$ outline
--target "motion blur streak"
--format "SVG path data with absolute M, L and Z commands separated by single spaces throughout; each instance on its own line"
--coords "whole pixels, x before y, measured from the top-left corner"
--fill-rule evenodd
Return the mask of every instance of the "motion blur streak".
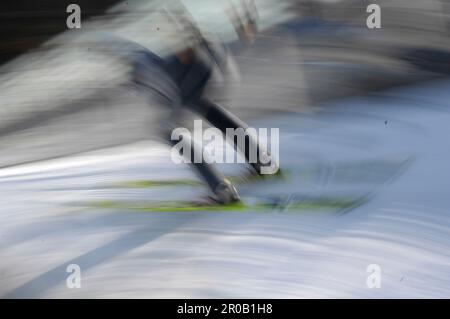
M 1 32 L 0 64 L 0 296 L 7 298 L 145 297 L 214 298 L 299 298 L 373 298 L 450 297 L 450 177 L 447 163 L 449 158 L 450 86 L 450 4 L 446 1 L 377 1 L 381 8 L 382 29 L 367 29 L 366 1 L 236 1 L 100 1 L 96 8 L 80 0 L 83 28 L 39 35 L 27 35 L 31 23 L 48 23 L 48 30 L 65 29 L 65 7 L 50 0 L 32 22 L 22 17 L 30 16 L 26 3 L 18 9 L 2 3 L 1 16 L 9 22 L 22 21 L 20 37 Z M 262 182 L 235 182 L 249 209 L 240 210 L 165 211 L 148 207 L 158 202 L 179 202 L 207 195 L 207 190 L 187 166 L 170 163 L 169 148 L 156 137 L 162 113 L 168 113 L 155 94 L 145 99 L 130 82 L 130 42 L 147 48 L 164 58 L 199 40 L 178 28 L 184 21 L 175 12 L 184 7 L 201 32 L 220 37 L 229 47 L 236 64 L 235 73 L 224 89 L 218 79 L 211 98 L 246 120 L 252 127 L 280 127 L 280 165 L 285 173 L 284 179 Z M 257 19 L 257 31 L 251 44 L 239 49 L 235 23 L 245 15 L 242 3 L 250 6 Z M 81 266 L 81 289 L 68 289 L 66 267 L 71 263 Z M 368 289 L 366 268 L 373 263 L 381 267 L 381 288 Z M 230 177 L 240 177 L 245 171 L 243 166 L 224 164 L 219 167 Z M 282 198 L 284 203 L 259 209 L 259 198 Z M 236 14 L 230 16 L 227 5 L 235 4 Z

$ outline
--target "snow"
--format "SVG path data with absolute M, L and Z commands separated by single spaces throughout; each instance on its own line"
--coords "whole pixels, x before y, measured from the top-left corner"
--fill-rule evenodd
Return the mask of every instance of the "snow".
M 194 212 L 162 213 L 134 211 L 130 209 L 94 208 L 82 203 L 105 199 L 116 200 L 156 199 L 202 195 L 205 191 L 202 187 L 181 189 L 179 193 L 171 189 L 137 189 L 108 187 L 123 181 L 148 179 L 195 178 L 187 167 L 172 164 L 168 159 L 168 150 L 155 142 L 147 141 L 45 161 L 0 169 L 0 296 L 8 298 L 22 297 L 43 298 L 113 298 L 117 297 L 184 298 L 385 298 L 450 297 L 450 187 L 448 134 L 450 121 L 448 79 L 326 105 L 323 112 L 309 115 L 293 114 L 267 117 L 252 121 L 253 126 L 280 127 L 280 161 L 282 167 L 294 167 L 309 176 L 296 189 L 286 188 L 286 193 L 370 192 L 370 201 L 347 212 L 288 211 Z M 66 285 L 68 264 L 78 264 L 81 268 L 81 289 L 69 289 Z M 369 289 L 366 283 L 368 276 L 367 267 L 372 264 L 381 266 L 381 287 Z M 227 173 L 237 172 L 237 168 L 226 166 Z M 389 167 L 390 163 L 407 163 Z

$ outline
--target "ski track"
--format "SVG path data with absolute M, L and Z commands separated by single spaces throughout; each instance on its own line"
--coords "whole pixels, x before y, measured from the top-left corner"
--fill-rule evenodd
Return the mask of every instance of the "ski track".
M 357 190 L 365 185 L 374 193 L 369 202 L 343 214 L 306 212 L 296 213 L 274 211 L 266 213 L 240 212 L 153 213 L 84 207 L 73 203 L 104 198 L 130 200 L 196 196 L 205 191 L 201 188 L 189 188 L 174 194 L 167 188 L 159 191 L 148 189 L 116 189 L 103 187 L 121 181 L 144 179 L 194 178 L 187 167 L 170 164 L 167 150 L 152 142 L 146 142 L 0 170 L 0 297 L 57 298 L 173 297 L 184 298 L 309 298 L 450 297 L 450 221 L 448 124 L 450 120 L 448 80 L 414 87 L 394 90 L 367 98 L 354 98 L 328 106 L 323 114 L 286 116 L 256 120 L 250 124 L 281 128 L 281 165 L 287 167 L 301 168 L 316 165 L 322 175 L 299 184 L 299 190 L 285 189 L 286 193 L 308 190 L 318 193 L 346 188 Z M 407 167 L 386 179 L 358 180 L 358 174 L 352 183 L 343 183 L 336 177 L 340 165 L 366 161 L 401 160 L 409 159 Z M 81 289 L 66 288 L 67 265 L 74 263 L 81 267 Z M 368 264 L 378 264 L 381 268 L 381 289 L 369 289 L 366 284 Z M 236 170 L 226 166 L 227 174 Z

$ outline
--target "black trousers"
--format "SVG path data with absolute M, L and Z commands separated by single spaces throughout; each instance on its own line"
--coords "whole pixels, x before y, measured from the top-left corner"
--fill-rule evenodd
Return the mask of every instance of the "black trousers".
M 164 61 L 150 52 L 144 52 L 144 55 L 138 61 L 140 62 L 135 69 L 137 74 L 141 73 L 146 65 L 158 65 L 172 80 L 174 84 L 178 87 L 179 97 L 181 103 L 177 103 L 177 107 L 187 108 L 193 111 L 205 119 L 213 126 L 217 128 L 226 136 L 226 129 L 241 129 L 246 130 L 248 125 L 226 109 L 206 99 L 202 98 L 204 90 L 210 78 L 212 72 L 211 65 L 199 59 L 195 59 L 188 65 L 181 64 L 175 57 L 170 57 Z M 219 185 L 225 181 L 225 177 L 217 168 L 215 164 L 202 161 L 199 163 L 195 163 L 194 158 L 203 158 L 203 148 L 192 140 L 188 142 L 191 146 L 191 157 L 189 161 L 196 171 L 206 182 L 214 193 Z M 255 162 L 250 163 L 256 172 L 260 172 L 261 161 L 259 157 L 260 153 L 260 149 L 257 139 L 246 134 L 244 145 L 240 145 L 237 141 L 237 137 L 233 140 L 233 144 L 236 150 L 245 156 L 246 161 L 250 162 L 251 150 L 256 150 L 257 158 Z M 170 144 L 174 145 L 179 142 L 171 139 L 170 125 L 165 130 L 166 139 L 168 138 Z M 180 116 L 174 108 L 171 113 L 173 117 Z M 144 86 L 150 87 L 154 86 L 151 82 L 150 85 L 144 83 Z M 190 139 L 189 135 L 182 138 Z M 155 83 L 160 86 L 160 82 Z
M 227 129 L 240 129 L 247 130 L 248 126 L 245 122 L 240 119 L 235 115 L 221 106 L 205 99 L 200 99 L 194 102 L 191 101 L 186 107 L 193 111 L 198 115 L 206 120 L 213 126 L 217 128 L 222 132 L 225 137 L 227 133 Z M 225 180 L 225 176 L 218 170 L 215 164 L 203 161 L 199 163 L 195 163 L 194 158 L 203 158 L 203 148 L 192 140 L 188 142 L 191 147 L 190 157 L 189 161 L 196 171 L 209 186 L 213 192 L 216 190 L 217 186 Z M 255 137 L 245 134 L 243 145 L 239 144 L 236 135 L 232 141 L 234 147 L 236 151 L 245 156 L 246 161 L 252 166 L 254 171 L 259 174 L 262 165 L 268 165 L 261 162 L 260 155 L 262 151 L 268 154 L 266 149 L 262 149 Z M 250 152 L 256 150 L 256 161 L 250 161 L 252 154 Z M 179 141 L 170 141 L 174 145 Z M 191 138 L 187 136 L 182 138 Z
M 191 109 L 204 118 L 213 126 L 217 128 L 226 136 L 228 128 L 233 130 L 240 129 L 247 130 L 249 126 L 235 115 L 221 106 L 205 99 L 200 99 Z M 245 156 L 246 161 L 258 172 L 261 165 L 262 164 L 259 156 L 261 151 L 265 151 L 267 150 L 262 150 L 256 138 L 248 135 L 244 135 L 245 140 L 243 145 L 238 145 L 238 137 L 234 135 L 232 142 L 235 150 Z M 256 161 L 251 161 L 251 151 L 256 149 Z

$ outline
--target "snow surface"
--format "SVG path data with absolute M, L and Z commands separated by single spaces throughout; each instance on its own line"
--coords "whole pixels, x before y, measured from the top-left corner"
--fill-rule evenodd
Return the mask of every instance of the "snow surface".
M 450 152 L 448 141 L 450 120 L 448 80 L 395 90 L 327 105 L 322 113 L 311 115 L 300 114 L 273 116 L 251 122 L 255 126 L 280 127 L 280 166 L 294 169 L 304 176 L 296 189 L 277 184 L 276 189 L 285 193 L 337 194 L 342 193 L 371 193 L 370 200 L 363 205 L 344 212 L 293 211 L 289 210 L 226 212 L 187 212 L 167 213 L 141 212 L 130 209 L 94 208 L 86 203 L 102 200 L 150 200 L 199 196 L 206 191 L 200 187 L 141 189 L 110 187 L 126 180 L 195 178 L 187 166 L 176 166 L 168 160 L 168 150 L 154 142 L 143 142 L 52 160 L 0 169 L 0 297 L 63 298 L 168 297 L 191 298 L 375 298 L 450 297 L 450 175 L 448 167 Z M 68 264 L 78 264 L 81 268 L 81 289 L 69 289 L 66 285 Z M 371 263 L 381 266 L 381 288 L 368 288 L 366 281 L 370 274 L 366 270 Z M 226 166 L 224 170 L 231 175 L 240 168 Z

